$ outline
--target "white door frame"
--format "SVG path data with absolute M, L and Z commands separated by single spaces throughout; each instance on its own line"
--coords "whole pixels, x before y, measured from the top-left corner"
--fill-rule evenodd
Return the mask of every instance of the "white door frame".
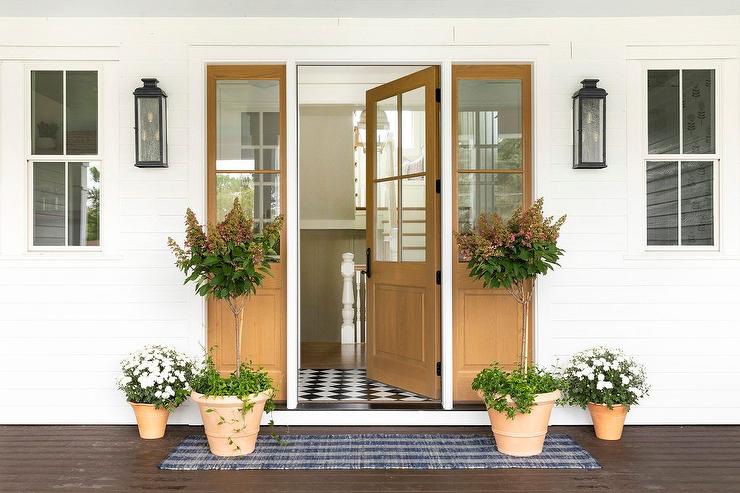
M 547 169 L 549 137 L 548 95 L 546 89 L 550 46 L 545 44 L 523 44 L 397 46 L 321 46 L 191 45 L 188 50 L 188 103 L 189 121 L 188 136 L 190 141 L 189 196 L 195 212 L 204 218 L 206 199 L 206 65 L 211 64 L 286 64 L 286 111 L 287 125 L 286 202 L 283 207 L 287 217 L 286 228 L 289 233 L 286 244 L 287 258 L 287 369 L 287 410 L 274 412 L 276 424 L 356 424 L 407 424 L 486 424 L 488 419 L 484 411 L 453 411 L 452 388 L 452 250 L 450 241 L 452 234 L 452 145 L 451 70 L 453 63 L 509 64 L 530 62 L 533 66 L 533 161 L 533 194 L 538 197 L 544 190 L 544 178 L 538 170 Z M 439 65 L 442 98 L 440 120 L 441 234 L 441 312 L 442 410 L 416 411 L 328 411 L 295 410 L 298 404 L 299 322 L 299 217 L 297 107 L 297 65 Z M 204 345 L 206 341 L 206 305 L 203 301 L 201 309 L 202 328 L 192 345 Z M 539 304 L 535 304 L 535 323 L 538 317 Z M 539 336 L 535 334 L 535 361 Z

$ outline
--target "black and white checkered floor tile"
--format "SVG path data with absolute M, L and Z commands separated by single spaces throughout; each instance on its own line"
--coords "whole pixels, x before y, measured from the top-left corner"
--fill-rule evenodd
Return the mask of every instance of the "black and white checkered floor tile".
M 322 402 L 347 401 L 362 402 L 422 402 L 430 400 L 423 396 L 368 379 L 365 369 L 300 369 L 299 378 L 299 401 Z

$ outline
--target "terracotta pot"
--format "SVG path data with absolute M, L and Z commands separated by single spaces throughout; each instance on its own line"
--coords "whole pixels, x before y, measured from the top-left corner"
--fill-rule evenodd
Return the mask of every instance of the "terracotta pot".
M 492 409 L 488 409 L 496 444 L 498 451 L 504 454 L 520 457 L 539 455 L 542 451 L 552 409 L 555 402 L 561 395 L 561 391 L 557 390 L 552 392 L 536 395 L 534 404 L 530 413 L 525 414 L 517 413 L 513 419 L 509 419 L 506 413 L 498 412 Z M 510 404 L 514 402 L 509 399 Z
M 596 436 L 600 439 L 605 440 L 619 440 L 621 437 L 625 420 L 629 407 L 622 405 L 614 405 L 611 410 L 604 404 L 588 403 L 588 409 L 591 415 Z
M 244 414 L 242 410 L 244 404 L 242 400 L 235 396 L 208 397 L 193 391 L 190 396 L 199 406 L 200 412 L 211 452 L 215 455 L 224 457 L 245 455 L 254 451 L 260 427 L 260 423 L 266 401 L 271 395 L 270 391 L 251 396 L 248 400 L 254 406 Z
M 140 437 L 144 439 L 158 439 L 164 436 L 169 415 L 169 411 L 165 408 L 161 408 L 157 409 L 153 404 L 145 404 L 129 402 L 134 411 L 138 427 Z

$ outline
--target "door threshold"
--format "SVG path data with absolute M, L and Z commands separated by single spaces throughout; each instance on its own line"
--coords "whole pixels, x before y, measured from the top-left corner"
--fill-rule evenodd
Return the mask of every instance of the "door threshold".
M 434 409 L 364 409 L 323 409 L 309 408 L 276 410 L 269 414 L 265 414 L 262 421 L 266 426 L 272 418 L 275 425 L 286 426 L 434 426 L 490 426 L 490 421 L 486 411 L 444 410 L 440 408 Z
M 441 401 L 409 402 L 376 402 L 370 401 L 368 402 L 299 402 L 295 410 L 338 410 L 342 411 L 373 410 L 396 410 L 400 411 L 415 410 L 443 410 Z

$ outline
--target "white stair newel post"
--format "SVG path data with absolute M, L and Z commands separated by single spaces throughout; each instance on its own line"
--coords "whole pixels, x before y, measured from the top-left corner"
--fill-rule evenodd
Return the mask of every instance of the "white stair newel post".
M 354 304 L 355 300 L 354 295 L 353 281 L 355 269 L 354 262 L 354 253 L 342 253 L 341 274 L 343 279 L 342 300 L 342 312 L 341 341 L 343 344 L 355 342 L 354 311 Z

